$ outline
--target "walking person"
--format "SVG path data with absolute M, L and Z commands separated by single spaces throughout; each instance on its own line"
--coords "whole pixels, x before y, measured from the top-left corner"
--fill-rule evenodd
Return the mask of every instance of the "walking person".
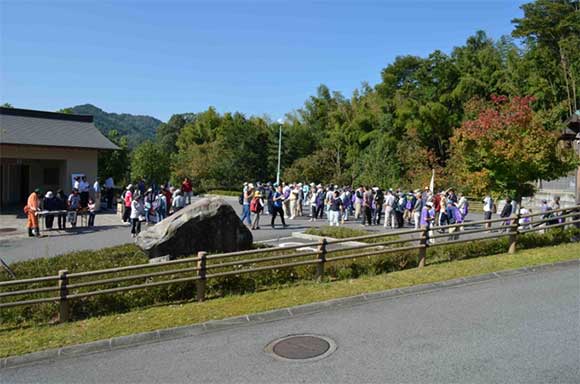
M 355 220 L 359 220 L 361 216 L 362 209 L 363 203 L 363 197 L 364 191 L 363 186 L 359 186 L 359 188 L 355 191 L 354 202 L 355 213 L 354 214 Z
M 40 204 L 41 190 L 37 187 L 28 197 L 26 206 L 24 207 L 24 211 L 27 215 L 27 219 L 28 237 L 40 237 L 38 217 L 38 213 L 40 210 Z
M 329 214 L 331 202 L 333 198 L 335 187 L 334 189 L 332 185 L 328 187 L 326 192 L 325 195 L 325 212 L 328 220 L 329 217 Z
M 429 200 L 422 208 L 420 217 L 419 221 L 421 230 L 422 229 L 427 229 L 427 236 L 432 237 L 432 231 L 430 231 L 432 223 L 434 219 L 433 210 L 433 203 Z M 432 238 L 430 241 L 431 242 Z
M 185 199 L 183 195 L 183 193 L 180 189 L 176 189 L 178 190 L 175 190 L 173 199 L 172 203 L 173 213 L 177 212 L 185 207 Z
M 96 201 L 91 198 L 89 198 L 88 205 L 88 227 L 93 227 L 94 225 L 96 213 Z
M 384 214 L 385 212 L 384 226 L 386 229 L 389 225 L 393 229 L 397 226 L 395 225 L 396 221 L 396 218 L 394 206 L 396 200 L 392 190 L 389 189 L 385 198 L 384 205 Z
M 450 225 L 457 224 L 463 224 L 463 219 L 457 208 L 456 204 L 451 201 L 448 201 L 447 206 L 447 212 L 448 220 Z M 464 228 L 455 226 L 449 228 L 449 241 L 451 241 L 459 239 L 459 235 L 455 232 L 462 230 Z
M 348 219 L 349 210 L 351 209 L 352 205 L 352 201 L 351 194 L 350 190 L 345 187 L 340 197 L 343 203 L 343 208 L 341 216 L 341 224 L 344 224 Z
M 310 219 L 311 222 L 316 221 L 317 213 L 317 195 L 316 191 L 313 186 L 309 191 L 308 195 L 308 199 L 310 210 L 311 210 Z
M 250 203 L 253 197 L 254 193 L 254 187 L 252 183 L 249 183 L 246 188 L 246 189 L 243 193 L 243 207 L 242 214 L 240 218 L 243 223 L 246 221 L 248 225 L 251 225 L 251 220 Z
M 494 204 L 494 202 L 490 195 L 486 195 L 483 201 L 484 220 L 491 220 L 492 216 L 492 212 Z M 492 223 L 486 223 L 484 228 L 490 229 L 492 225 Z M 511 210 L 510 213 L 511 215 Z
M 47 191 L 44 198 L 43 203 L 43 209 L 49 212 L 45 217 L 45 225 L 46 229 L 52 229 L 54 220 L 54 216 L 51 212 L 58 210 L 58 202 L 56 197 L 54 196 L 52 191 Z
M 500 214 L 500 218 L 506 218 L 506 221 L 505 221 L 501 223 L 502 227 L 511 225 L 511 220 L 509 220 L 510 217 L 513 211 L 512 199 L 508 196 L 506 199 L 506 204 L 504 205 Z M 501 232 L 505 232 L 506 228 L 502 228 Z
M 397 195 L 396 200 L 395 213 L 397 225 L 397 228 L 403 228 L 404 226 L 404 214 L 406 207 L 406 197 L 402 192 L 398 192 Z
M 264 197 L 267 203 L 264 213 L 270 215 L 272 212 L 272 199 L 274 191 L 270 182 L 268 182 L 265 191 Z
M 339 226 L 339 218 L 342 213 L 343 209 L 343 202 L 340 196 L 339 191 L 335 190 L 332 197 L 330 202 L 330 206 L 328 216 L 330 226 Z
M 86 208 L 88 205 L 90 186 L 87 180 L 86 176 L 82 176 L 80 181 L 79 183 L 80 201 L 80 208 Z
M 367 225 L 372 225 L 372 214 L 373 196 L 372 189 L 369 187 L 365 187 L 363 195 L 363 218 L 362 225 L 366 226 Z
M 290 208 L 290 198 L 291 190 L 292 190 L 290 186 L 283 183 L 283 185 L 282 192 L 284 196 L 283 205 L 283 209 L 285 216 L 286 219 L 289 219 L 291 215 Z
M 449 224 L 449 222 L 447 212 L 447 199 L 445 193 L 446 192 L 441 191 L 439 195 L 440 197 L 439 203 L 440 205 L 440 212 L 439 217 L 438 226 L 444 226 Z M 439 232 L 444 232 L 440 228 Z
M 560 202 L 560 196 L 556 195 L 557 196 L 554 196 L 553 200 L 550 205 L 552 211 L 556 211 L 558 212 L 554 212 L 553 215 L 554 216 L 558 218 L 555 221 L 556 224 L 564 222 L 560 219 L 562 218 L 558 217 L 563 215 L 563 211 L 558 211 L 561 207 Z
M 167 217 L 167 199 L 165 193 L 165 188 L 163 187 L 162 186 L 156 198 L 156 222 L 159 222 Z
M 415 196 L 415 198 L 413 204 L 412 212 L 413 212 L 414 229 L 419 229 L 420 225 L 420 221 L 421 213 L 423 206 L 422 196 L 420 191 L 418 191 Z
M 375 201 L 375 207 L 373 219 L 375 225 L 380 225 L 380 222 L 383 211 L 383 207 L 384 201 L 385 200 L 383 191 L 378 187 L 376 187 L 375 192 L 374 203 Z
M 101 198 L 101 186 L 99 182 L 98 178 L 94 181 L 93 185 L 92 190 L 94 197 L 95 211 L 99 211 L 100 210 Z
M 316 199 L 316 208 L 315 221 L 317 218 L 321 219 L 323 218 L 323 214 L 324 202 L 326 194 L 323 189 L 321 185 L 319 184 L 317 188 Z
M 521 216 L 518 223 L 519 224 L 519 228 L 517 229 L 522 230 L 531 229 L 532 225 L 531 224 L 531 220 L 532 218 L 526 215 L 530 215 L 532 212 L 528 209 L 523 206 L 521 206 L 519 210 L 519 215 Z
M 256 230 L 261 229 L 259 225 L 261 212 L 263 211 L 264 207 L 264 203 L 261 192 L 256 191 L 250 205 L 250 210 L 254 215 L 251 228 L 252 230 Z
M 140 197 L 140 193 L 136 192 L 133 196 L 133 199 L 131 203 L 130 215 L 131 225 L 131 233 L 133 238 L 139 234 L 141 230 L 141 222 L 145 220 L 145 211 L 142 203 Z
M 469 203 L 466 197 L 461 192 L 458 194 L 459 200 L 457 206 L 464 220 L 469 212 Z
M 108 177 L 105 181 L 106 194 L 107 202 L 107 207 L 108 211 L 113 209 L 114 191 L 114 181 L 112 177 Z
M 72 227 L 76 227 L 77 221 L 77 214 L 81 207 L 81 202 L 80 198 L 79 191 L 75 188 L 69 196 L 68 199 L 68 209 L 67 218 Z
M 279 185 L 273 195 L 273 201 L 271 222 L 271 226 L 274 230 L 275 226 L 275 220 L 277 215 L 281 215 L 280 216 L 282 222 L 283 228 L 287 228 L 286 227 L 284 216 L 283 207 L 284 198 L 282 186 Z
M 297 203 L 299 196 L 298 187 L 299 186 L 295 185 L 291 187 L 291 188 L 289 196 L 289 215 L 290 215 L 289 219 L 292 220 L 296 217 L 297 213 Z
M 191 181 L 187 176 L 183 181 L 181 186 L 181 190 L 183 193 L 185 201 L 186 206 L 187 205 L 191 204 L 191 200 L 193 195 L 192 185 Z
M 126 187 L 123 197 L 124 210 L 123 213 L 123 222 L 129 224 L 130 222 L 131 205 L 133 198 L 133 186 L 134 185 L 130 184 Z
M 62 211 L 67 211 L 68 207 L 67 202 L 67 198 L 62 189 L 58 189 L 56 195 L 56 210 L 60 211 L 57 217 L 58 225 L 59 230 L 62 230 L 66 229 L 66 219 L 67 213 Z

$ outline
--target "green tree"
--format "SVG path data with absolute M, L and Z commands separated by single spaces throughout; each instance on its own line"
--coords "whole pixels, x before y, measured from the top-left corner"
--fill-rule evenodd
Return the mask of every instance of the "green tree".
M 167 123 L 160 124 L 156 132 L 156 141 L 165 152 L 171 154 L 177 152 L 177 139 L 180 132 L 186 124 L 195 122 L 195 114 L 177 114 L 172 116 Z
M 113 177 L 113 179 L 117 185 L 125 185 L 129 180 L 129 156 L 128 141 L 126 136 L 120 136 L 116 130 L 111 130 L 107 135 L 110 141 L 116 144 L 119 148 L 118 150 L 108 151 L 100 151 L 98 158 L 98 177 L 102 181 L 109 177 Z
M 546 54 L 535 55 L 531 56 L 537 60 L 544 58 L 544 67 L 537 66 L 538 70 L 544 73 L 552 83 L 562 83 L 557 88 L 561 94 L 560 98 L 566 100 L 568 114 L 572 114 L 579 106 L 578 93 L 580 77 L 579 68 L 580 55 L 578 47 L 580 46 L 580 2 L 576 0 L 537 0 L 520 6 L 524 12 L 524 17 L 511 20 L 516 25 L 512 35 L 516 37 L 524 38 L 526 43 L 530 50 L 546 50 Z M 556 68 L 560 69 L 555 71 L 549 71 Z
M 134 180 L 138 180 L 143 179 L 151 183 L 155 182 L 159 184 L 164 183 L 169 179 L 170 163 L 169 157 L 158 144 L 151 141 L 146 141 L 133 150 L 131 164 L 131 178 Z

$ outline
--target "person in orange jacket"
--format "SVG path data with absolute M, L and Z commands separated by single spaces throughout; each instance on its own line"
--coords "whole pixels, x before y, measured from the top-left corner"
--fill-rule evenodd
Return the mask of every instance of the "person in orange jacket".
M 27 200 L 27 204 L 24 208 L 28 218 L 27 222 L 28 234 L 31 237 L 36 236 L 40 236 L 39 229 L 38 213 L 40 210 L 40 199 L 41 191 L 38 187 L 35 191 L 30 194 Z

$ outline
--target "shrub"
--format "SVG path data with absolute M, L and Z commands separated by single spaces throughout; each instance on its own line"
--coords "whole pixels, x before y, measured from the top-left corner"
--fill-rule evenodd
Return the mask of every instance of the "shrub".
M 70 273 L 146 263 L 149 258 L 133 245 L 125 245 L 96 251 L 77 252 L 52 258 L 18 262 L 10 265 L 20 279 L 56 275 L 60 269 L 68 269 Z M 95 296 L 71 301 L 71 319 L 77 319 L 126 311 L 140 307 L 195 299 L 195 282 L 191 281 L 114 294 Z M 208 279 L 206 287 L 207 297 L 214 297 L 251 292 L 283 286 L 315 277 L 316 265 L 306 265 Z M 418 263 L 418 254 L 415 250 L 364 257 L 351 258 L 325 264 L 325 277 L 331 280 L 351 279 L 363 275 L 386 273 L 416 267 Z M 431 264 L 502 253 L 508 250 L 508 238 L 501 238 L 430 247 L 427 252 L 427 262 Z M 27 321 L 40 322 L 50 321 L 58 310 L 57 305 L 48 303 L 0 310 L 0 321 L 8 323 L 19 323 Z M 572 241 L 580 234 L 580 229 L 552 229 L 543 234 L 533 233 L 518 236 L 518 248 L 523 249 L 560 244 Z M 253 259 L 259 259 L 250 265 L 237 266 L 238 269 L 271 265 L 314 259 L 317 255 L 274 261 L 260 261 L 259 257 L 287 254 L 292 251 L 273 248 L 266 254 L 253 254 L 227 258 L 223 262 L 232 262 Z M 73 293 L 125 286 L 191 276 L 196 273 L 190 271 L 166 276 L 133 280 L 119 283 L 75 289 Z M 121 272 L 91 279 L 104 279 L 159 271 L 176 270 L 191 267 L 191 263 L 154 267 L 145 271 Z M 328 252 L 328 257 L 354 255 L 353 251 L 337 249 Z M 17 296 L 18 300 L 57 296 L 57 291 L 33 296 Z M 19 289 L 54 286 L 55 282 L 33 284 Z M 232 270 L 224 267 L 207 270 L 209 275 Z M 73 280 L 73 284 L 89 280 L 81 278 Z M 8 280 L 8 275 L 0 275 L 0 280 Z M 9 291 L 10 286 L 0 290 Z

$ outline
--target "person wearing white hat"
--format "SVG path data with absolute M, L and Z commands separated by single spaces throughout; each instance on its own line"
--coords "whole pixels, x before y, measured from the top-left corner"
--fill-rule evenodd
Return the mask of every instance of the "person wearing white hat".
M 432 201 L 427 201 L 421 210 L 420 225 L 422 229 L 428 229 L 429 243 L 434 244 L 433 233 L 431 229 L 433 224 L 435 211 L 434 210 L 434 206 Z
M 392 189 L 389 189 L 385 197 L 384 204 L 384 211 L 385 215 L 384 226 L 386 229 L 390 224 L 391 229 L 395 229 L 396 225 L 396 218 L 394 209 L 395 207 L 396 199 L 393 194 Z
M 44 197 L 43 202 L 43 210 L 48 211 L 54 211 L 58 210 L 57 206 L 57 202 L 52 191 L 47 191 Z M 52 229 L 54 220 L 54 215 L 52 214 L 47 214 L 45 217 L 45 225 L 47 229 Z
M 250 204 L 254 194 L 254 185 L 250 182 L 245 189 L 243 193 L 242 200 L 243 209 L 242 214 L 240 218 L 242 222 L 246 221 L 248 225 L 251 225 L 251 219 Z

